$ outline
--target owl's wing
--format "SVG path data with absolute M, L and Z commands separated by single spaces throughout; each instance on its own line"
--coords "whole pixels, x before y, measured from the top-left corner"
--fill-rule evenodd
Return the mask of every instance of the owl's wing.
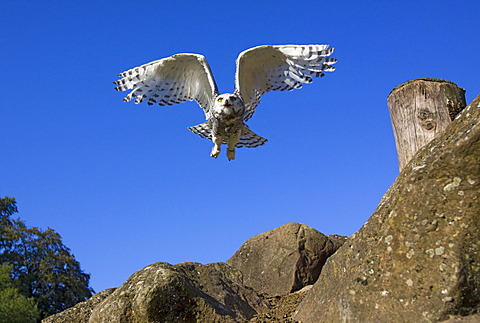
M 270 91 L 277 91 L 292 90 L 297 88 L 301 88 L 303 83 L 312 83 L 312 77 L 320 77 L 324 76 L 324 71 L 333 71 L 336 69 L 332 66 L 336 61 L 336 59 L 328 57 L 335 50 L 327 45 L 287 45 L 273 46 L 268 45 L 251 48 L 243 52 L 238 56 L 236 64 L 235 87 L 235 91 L 239 92 L 244 101 L 246 108 L 244 120 L 248 120 L 253 114 L 257 105 L 260 103 L 260 96 Z
M 187 101 L 191 101 L 195 100 L 203 109 L 208 118 L 210 108 L 212 104 L 214 97 L 218 94 L 218 90 L 209 66 L 204 56 L 196 54 L 179 54 L 145 64 L 131 69 L 119 74 L 120 79 L 114 82 L 116 90 L 120 91 L 133 90 L 123 99 L 130 102 L 133 98 L 135 104 L 146 101 L 150 105 L 157 104 L 162 105 L 171 105 Z

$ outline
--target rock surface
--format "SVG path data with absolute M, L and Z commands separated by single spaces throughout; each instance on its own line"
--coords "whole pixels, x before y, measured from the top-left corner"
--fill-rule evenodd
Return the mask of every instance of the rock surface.
M 335 252 L 345 239 L 340 236 L 335 236 L 331 239 L 314 229 L 304 224 L 296 223 L 288 223 L 280 227 L 253 237 L 247 240 L 240 248 L 226 263 L 243 273 L 243 285 L 249 286 L 261 293 L 266 293 L 270 295 L 284 295 L 301 289 L 305 286 L 313 284 L 317 279 L 327 258 Z
M 43 323 L 97 323 L 124 322 L 128 323 L 181 322 L 245 322 L 251 320 L 255 322 L 287 322 L 306 293 L 307 288 L 289 295 L 290 290 L 297 290 L 315 281 L 326 259 L 330 255 L 344 243 L 345 237 L 334 235 L 328 237 L 304 224 L 289 223 L 281 227 L 257 236 L 247 241 L 229 261 L 239 269 L 222 262 L 205 265 L 194 263 L 183 263 L 175 265 L 164 263 L 155 263 L 133 274 L 121 287 L 102 292 L 70 309 L 45 319 Z M 264 268 L 271 273 L 284 273 L 280 280 L 273 279 L 271 274 L 266 276 L 269 283 L 281 285 L 281 289 L 271 289 L 280 292 L 282 296 L 265 294 L 268 288 L 255 289 L 244 285 L 254 271 L 248 265 Z M 242 255 L 245 251 L 255 257 L 244 259 Z M 257 262 L 248 262 L 253 259 Z M 240 264 L 245 260 L 246 264 Z
M 463 316 L 454 316 L 447 320 L 440 322 L 443 323 L 480 323 L 480 314 L 473 314 L 475 315 Z
M 303 322 L 432 322 L 448 319 L 452 315 L 469 315 L 479 311 L 480 296 L 480 112 L 478 98 L 466 108 L 446 130 L 417 153 L 382 199 L 376 211 L 363 227 L 348 240 L 326 263 L 318 280 L 297 309 L 294 319 Z
M 176 265 L 172 265 L 165 263 L 155 263 L 135 273 L 120 287 L 94 309 L 90 319 L 89 323 L 132 322 L 228 322 L 248 321 L 258 310 L 267 309 L 260 297 L 253 290 L 243 287 L 239 281 L 240 273 L 232 269 L 224 263 L 217 263 L 205 265 L 194 263 L 183 263 Z
M 294 322 L 291 318 L 300 302 L 301 302 L 306 295 L 309 289 L 308 287 L 313 287 L 310 285 L 305 288 L 296 292 L 285 295 L 279 296 L 267 296 L 265 300 L 271 308 L 267 311 L 256 314 L 249 322 L 261 323 L 272 322 L 280 322 L 284 323 L 289 322 Z
M 41 321 L 44 323 L 63 323 L 67 322 L 84 323 L 88 323 L 92 312 L 95 307 L 116 290 L 113 287 L 112 289 L 108 289 L 94 295 L 87 300 L 79 303 L 75 305 L 75 306 L 55 315 L 52 315 Z
M 289 294 L 290 290 L 297 290 L 308 284 L 315 282 L 326 259 L 345 242 L 346 237 L 334 235 L 328 237 L 304 224 L 296 223 L 289 223 L 281 227 L 249 239 L 229 261 L 234 267 L 224 263 L 217 263 L 205 265 L 194 263 L 183 263 L 176 265 L 157 263 L 148 266 L 132 275 L 121 287 L 102 292 L 70 309 L 45 319 L 43 323 L 90 323 L 123 322 L 133 323 L 148 322 L 245 322 L 250 320 L 256 322 L 288 322 L 296 308 L 307 292 L 308 288 Z M 253 284 L 258 290 L 248 286 L 245 282 L 252 282 L 251 276 L 258 272 L 248 266 L 263 268 L 270 274 L 263 276 L 267 283 L 281 287 L 268 289 L 265 284 Z M 280 274 L 280 280 L 274 278 L 272 273 Z M 271 295 L 265 294 L 268 291 L 276 291 Z M 247 254 L 252 256 L 244 258 Z

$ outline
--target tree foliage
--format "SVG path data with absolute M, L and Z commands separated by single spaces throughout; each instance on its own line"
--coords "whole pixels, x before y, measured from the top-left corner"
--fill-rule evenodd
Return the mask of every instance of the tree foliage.
M 71 253 L 69 248 L 63 245 L 61 236 L 52 229 L 42 230 L 36 227 L 28 228 L 22 220 L 12 218 L 13 213 L 18 212 L 14 198 L 6 197 L 0 200 L 0 264 L 7 263 L 12 265 L 12 277 L 19 292 L 26 297 L 33 297 L 42 313 L 45 316 L 62 311 L 90 297 L 94 291 L 89 287 L 90 276 L 82 271 L 79 264 Z
M 34 323 L 41 317 L 35 301 L 33 298 L 27 298 L 19 293 L 18 289 L 14 285 L 14 283 L 10 275 L 13 267 L 8 264 L 2 264 L 0 267 L 0 322 L 19 323 Z

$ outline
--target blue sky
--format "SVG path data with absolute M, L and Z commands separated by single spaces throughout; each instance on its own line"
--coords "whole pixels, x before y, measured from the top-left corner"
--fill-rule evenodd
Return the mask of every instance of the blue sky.
M 156 261 L 175 263 L 190 261 L 207 263 L 226 260 L 250 237 L 293 221 L 305 223 L 326 234 L 350 235 L 359 229 L 374 211 L 380 199 L 398 175 L 396 151 L 386 100 L 392 88 L 410 79 L 428 77 L 447 79 L 466 89 L 467 103 L 480 94 L 480 38 L 480 1 L 173 1 L 167 5 L 162 1 L 10 1 L 3 3 L 0 18 L 1 125 L 0 196 L 16 197 L 20 216 L 29 226 L 50 227 L 59 232 L 86 272 L 91 274 L 91 284 L 96 291 L 119 286 L 134 272 Z M 270 140 L 266 145 L 255 149 L 239 148 L 236 161 L 228 162 L 224 152 L 217 160 L 209 157 L 211 142 L 197 136 L 185 128 L 204 122 L 203 111 L 193 102 L 165 108 L 121 102 L 124 94 L 113 90 L 116 74 L 133 67 L 180 52 L 201 53 L 207 57 L 221 92 L 232 92 L 236 57 L 242 50 L 262 44 L 315 44 L 329 44 L 336 49 L 337 70 L 298 91 L 267 93 L 249 124 L 252 130 Z

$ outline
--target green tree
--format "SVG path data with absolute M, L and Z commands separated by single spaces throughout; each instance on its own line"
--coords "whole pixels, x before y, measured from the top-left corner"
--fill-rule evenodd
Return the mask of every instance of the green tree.
M 27 298 L 19 293 L 18 289 L 14 287 L 13 281 L 10 275 L 13 267 L 7 264 L 2 264 L 0 267 L 0 322 L 5 323 L 34 323 L 41 317 L 35 301 L 33 298 Z
M 94 291 L 89 287 L 90 276 L 82 271 L 80 265 L 75 259 L 69 248 L 62 243 L 61 236 L 52 229 L 42 230 L 35 227 L 29 228 L 19 219 L 12 219 L 12 215 L 18 212 L 14 198 L 6 197 L 0 200 L 0 263 L 9 263 L 13 265 L 12 274 L 15 284 L 21 294 L 27 297 L 33 297 L 44 317 L 64 310 L 90 297 Z

